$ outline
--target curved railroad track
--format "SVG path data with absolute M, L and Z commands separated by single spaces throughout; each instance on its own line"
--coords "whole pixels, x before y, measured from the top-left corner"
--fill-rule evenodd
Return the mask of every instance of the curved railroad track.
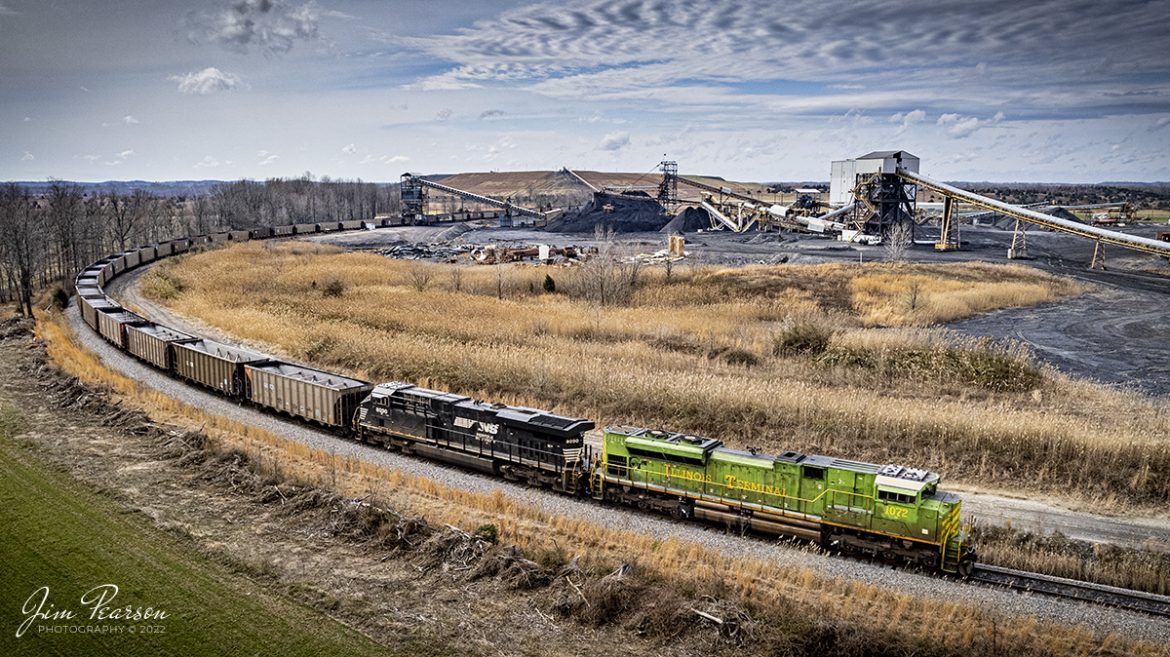
M 968 580 L 992 586 L 1004 587 L 1026 593 L 1035 593 L 1075 600 L 1170 618 L 1170 597 L 1099 584 L 977 563 Z
M 1170 597 L 1162 596 L 1073 580 L 979 564 L 968 580 L 995 587 L 1028 592 L 1035 592 L 1056 597 L 1166 617 L 1170 617 Z M 108 278 L 112 280 L 123 272 L 119 271 Z M 192 388 L 191 384 L 182 384 Z

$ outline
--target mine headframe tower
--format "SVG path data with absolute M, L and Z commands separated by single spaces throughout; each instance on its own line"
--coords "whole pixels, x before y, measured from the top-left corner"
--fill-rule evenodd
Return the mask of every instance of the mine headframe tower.
M 854 228 L 867 234 L 886 237 L 895 226 L 908 227 L 912 233 L 916 220 L 916 203 L 917 185 L 898 176 L 899 168 L 918 172 L 919 158 L 905 151 L 875 151 L 858 158 L 833 162 L 830 204 L 837 207 L 854 204 L 850 222 Z
M 427 197 L 425 188 L 420 177 L 407 172 L 401 176 L 400 183 L 402 216 L 404 224 L 419 225 L 427 222 L 425 210 Z
M 888 236 L 895 226 L 908 226 L 912 233 L 915 225 L 917 185 L 904 182 L 898 175 L 879 173 L 861 174 L 854 189 L 854 197 L 858 202 L 854 209 L 853 223 L 866 234 Z
M 673 210 L 679 203 L 678 190 L 678 166 L 677 161 L 669 161 L 665 159 L 659 163 L 659 169 L 663 172 L 663 177 L 658 189 L 657 201 L 669 212 Z

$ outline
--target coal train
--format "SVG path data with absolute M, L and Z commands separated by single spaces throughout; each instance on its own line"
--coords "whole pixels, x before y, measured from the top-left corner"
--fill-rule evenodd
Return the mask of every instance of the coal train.
M 575 496 L 719 524 L 730 529 L 811 540 L 827 548 L 894 559 L 965 577 L 972 571 L 977 555 L 968 530 L 960 524 L 960 497 L 939 489 L 940 475 L 926 470 L 866 463 L 795 452 L 773 455 L 727 448 L 719 440 L 635 427 L 606 427 L 598 454 L 584 439 L 595 423 L 535 409 L 491 403 L 400 382 L 375 384 L 278 360 L 271 356 L 214 342 L 154 323 L 121 307 L 104 294 L 103 287 L 119 274 L 162 258 L 225 243 L 365 228 L 361 221 L 267 227 L 182 238 L 114 254 L 88 267 L 76 277 L 76 302 L 84 321 L 114 346 L 167 373 L 228 397 L 332 430 L 349 438 Z

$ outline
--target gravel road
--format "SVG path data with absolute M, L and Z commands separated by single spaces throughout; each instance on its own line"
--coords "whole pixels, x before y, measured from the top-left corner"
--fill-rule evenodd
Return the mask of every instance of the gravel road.
M 967 602 L 1013 615 L 1030 616 L 1044 622 L 1085 625 L 1095 630 L 1160 642 L 1170 641 L 1170 624 L 1144 615 L 972 585 L 879 565 L 817 554 L 765 540 L 746 539 L 702 526 L 603 506 L 521 486 L 403 456 L 349 441 L 239 405 L 226 399 L 186 385 L 143 364 L 109 345 L 84 323 L 72 304 L 67 316 L 81 344 L 98 355 L 111 368 L 173 398 L 209 412 L 258 427 L 313 447 L 424 477 L 447 486 L 483 494 L 498 490 L 544 512 L 605 524 L 660 537 L 692 541 L 731 556 L 754 558 L 785 565 L 810 568 L 826 576 L 856 580 L 929 599 Z

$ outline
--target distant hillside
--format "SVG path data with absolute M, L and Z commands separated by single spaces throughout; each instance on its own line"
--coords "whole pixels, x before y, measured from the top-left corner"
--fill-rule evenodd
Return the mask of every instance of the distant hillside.
M 589 192 L 581 183 L 562 171 L 524 171 L 520 172 L 479 172 L 455 174 L 444 176 L 426 176 L 455 188 L 498 198 L 528 199 L 534 197 L 558 197 L 584 194 L 582 201 L 587 201 Z M 663 177 L 658 171 L 642 173 L 602 172 L 586 170 L 575 170 L 577 174 L 597 188 L 633 189 L 653 192 Z M 770 201 L 772 196 L 766 194 L 767 184 L 728 181 L 723 178 L 683 173 L 684 177 L 718 187 L 726 187 L 738 193 L 755 195 L 764 194 Z M 696 201 L 700 198 L 700 191 L 681 183 L 678 189 L 680 199 Z
M 165 197 L 194 196 L 205 194 L 224 181 L 218 180 L 149 181 L 132 180 L 130 181 L 80 182 L 64 181 L 16 181 L 17 184 L 28 189 L 35 194 L 45 193 L 54 184 L 58 182 L 76 185 L 86 194 L 114 191 L 120 194 L 125 194 L 141 189 L 155 196 Z

